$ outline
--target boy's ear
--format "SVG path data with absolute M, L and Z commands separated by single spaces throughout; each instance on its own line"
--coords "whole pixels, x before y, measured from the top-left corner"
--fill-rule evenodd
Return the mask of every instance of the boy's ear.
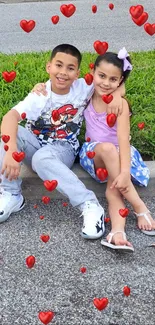
M 74 79 L 78 79 L 80 74 L 80 68 L 77 72 L 76 78 Z
M 46 67 L 46 72 L 49 73 L 50 71 L 50 62 L 51 61 L 47 62 Z

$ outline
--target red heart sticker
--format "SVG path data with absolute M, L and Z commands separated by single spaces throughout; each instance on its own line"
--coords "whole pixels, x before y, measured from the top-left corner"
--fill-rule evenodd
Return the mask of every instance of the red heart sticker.
M 8 145 L 4 145 L 4 150 L 7 151 L 8 151 L 9 148 Z
M 86 273 L 86 269 L 87 271 L 86 267 L 81 267 L 80 270 L 81 273 Z
M 103 181 L 106 180 L 107 176 L 108 178 L 108 173 L 106 169 L 102 168 L 98 168 L 96 171 L 96 174 L 99 179 L 99 180 Z
M 95 13 L 97 12 L 97 6 L 96 5 L 92 5 L 92 12 Z
M 59 110 L 53 110 L 51 114 L 53 119 L 55 122 L 60 119 L 60 115 L 58 111 Z
M 89 159 L 93 159 L 95 155 L 95 152 L 93 151 L 88 151 L 86 154 Z
M 91 85 L 93 81 L 93 76 L 89 73 L 88 73 L 84 76 L 85 82 L 89 85 Z
M 50 197 L 46 196 L 44 196 L 42 197 L 42 201 L 45 205 L 46 204 L 50 203 Z
M 18 152 L 20 153 L 16 152 L 14 152 L 13 151 L 12 156 L 14 159 L 15 160 L 18 162 L 21 162 L 25 157 L 25 152 Z
M 131 6 L 129 10 L 129 11 L 131 15 L 134 19 L 138 19 L 142 14 L 144 10 L 144 7 L 142 5 L 138 5 L 136 6 Z
M 99 299 L 101 298 L 94 298 L 93 301 L 94 304 L 97 309 L 101 311 L 102 310 L 106 308 L 109 302 L 108 298 L 104 297 L 104 298 Z
M 127 217 L 129 213 L 129 209 L 127 208 L 123 208 L 125 209 L 119 209 L 119 214 L 124 218 L 126 218 Z
M 90 142 L 91 141 L 90 137 L 87 137 L 86 140 L 86 142 Z
M 143 12 L 141 16 L 137 19 L 132 18 L 132 19 L 136 25 L 141 26 L 147 21 L 148 17 L 148 13 L 147 12 Z
M 34 20 L 28 20 L 30 21 L 25 20 L 21 20 L 20 22 L 20 26 L 24 31 L 28 33 L 32 31 L 35 27 L 36 24 Z
M 95 41 L 93 45 L 96 52 L 100 55 L 104 54 L 107 50 L 108 48 L 108 43 L 106 42 L 102 42 L 98 40 L 96 41 Z
M 145 31 L 151 36 L 153 36 L 155 33 L 155 24 L 146 23 L 144 26 Z
M 40 133 L 40 131 L 38 130 L 33 130 L 33 132 L 35 135 L 39 135 Z
M 103 95 L 102 97 L 102 100 L 107 104 L 109 104 L 113 99 L 113 95 L 111 94 L 107 95 Z
M 71 4 L 66 5 L 65 3 L 64 5 L 62 5 L 60 6 L 60 10 L 63 15 L 68 18 L 70 17 L 75 13 L 76 9 L 75 5 Z
M 6 143 L 10 140 L 10 136 L 8 135 L 2 135 L 2 137 L 1 137 L 3 142 Z
M 44 218 L 44 216 L 42 214 L 40 217 L 40 220 L 43 220 Z
M 113 113 L 109 114 L 108 114 L 106 118 L 107 123 L 109 127 L 113 127 L 115 125 L 117 118 L 117 116 Z
M 112 10 L 114 9 L 114 4 L 112 3 L 109 4 L 109 9 Z
M 125 296 L 129 296 L 131 292 L 130 288 L 127 286 L 126 285 L 123 289 L 123 292 Z
M 90 63 L 89 66 L 90 69 L 94 69 L 94 63 Z
M 8 82 L 8 83 L 13 81 L 16 77 L 16 71 L 12 71 L 8 72 L 9 71 L 4 71 L 3 73 L 2 71 L 2 76 L 5 81 Z
M 23 120 L 26 119 L 26 113 L 24 111 L 21 115 L 21 117 Z
M 109 217 L 105 217 L 107 218 L 104 218 L 105 223 L 106 223 L 110 222 L 110 218 Z
M 32 268 L 34 266 L 35 262 L 35 256 L 31 255 L 26 258 L 26 263 L 28 267 L 28 268 Z
M 65 207 L 69 206 L 68 205 L 68 203 L 67 202 L 63 202 L 62 206 L 63 205 Z
M 57 24 L 59 21 L 59 16 L 57 15 L 54 16 L 53 17 L 52 15 L 51 20 L 53 24 Z
M 145 123 L 143 122 L 137 124 L 139 129 L 141 130 L 145 127 Z
M 48 312 L 39 312 L 39 315 L 38 316 L 41 322 L 46 325 L 50 323 L 54 317 L 55 316 L 54 312 L 50 311 L 46 311 Z
M 37 203 L 36 205 L 35 203 L 34 208 L 37 209 L 38 207 Z
M 45 188 L 49 191 L 52 191 L 56 189 L 54 188 L 56 188 L 58 184 L 57 180 L 51 180 L 53 181 L 45 180 L 44 183 Z
M 44 243 L 47 243 L 49 241 L 50 237 L 49 235 L 41 235 L 40 238 Z

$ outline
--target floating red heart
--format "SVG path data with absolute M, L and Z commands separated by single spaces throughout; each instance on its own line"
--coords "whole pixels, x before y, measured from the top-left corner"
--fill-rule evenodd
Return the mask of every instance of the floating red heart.
M 50 201 L 50 197 L 46 196 L 44 196 L 42 197 L 42 201 L 44 204 L 48 204 Z
M 43 214 L 42 216 L 41 214 L 40 219 L 43 220 L 44 218 Z
M 105 217 L 104 219 L 105 223 L 111 222 L 110 221 L 110 217 Z
M 129 296 L 131 292 L 130 288 L 127 286 L 126 285 L 123 289 L 123 292 L 125 296 Z
M 49 191 L 52 191 L 56 189 L 54 188 L 56 188 L 58 184 L 57 180 L 51 180 L 53 181 L 45 180 L 44 183 L 45 188 Z
M 106 169 L 102 168 L 98 168 L 96 171 L 96 174 L 99 179 L 99 180 L 103 181 L 108 177 L 108 173 Z
M 106 118 L 107 123 L 109 127 L 113 127 L 115 125 L 117 118 L 117 116 L 113 113 L 109 114 L 108 114 Z
M 6 143 L 10 140 L 10 136 L 8 135 L 2 135 L 2 137 L 1 137 L 3 142 Z
M 66 16 L 68 19 L 70 17 L 75 13 L 76 9 L 75 5 L 71 4 L 65 5 L 66 4 L 60 6 L 60 10 L 64 16 Z
M 109 5 L 109 9 L 112 10 L 113 10 L 114 6 L 114 4 L 110 3 Z
M 23 120 L 26 119 L 26 113 L 24 111 L 21 115 L 21 117 Z
M 32 268 L 34 266 L 35 262 L 35 256 L 31 255 L 26 258 L 26 263 L 28 267 L 28 268 Z
M 8 83 L 13 81 L 16 77 L 16 71 L 12 71 L 8 72 L 9 71 L 4 71 L 3 73 L 2 71 L 2 76 L 5 81 L 8 82 Z
M 132 19 L 136 25 L 141 26 L 147 21 L 148 17 L 148 13 L 147 12 L 143 12 L 141 16 L 137 19 L 132 18 Z
M 39 315 L 38 316 L 41 322 L 46 325 L 50 323 L 54 317 L 55 316 L 54 312 L 50 311 L 46 312 L 39 312 Z
M 34 208 L 37 209 L 38 207 L 37 203 L 36 205 L 35 203 Z
M 97 6 L 96 5 L 92 5 L 92 12 L 95 13 L 97 12 Z
M 33 130 L 33 132 L 35 135 L 39 135 L 40 133 L 40 131 L 38 130 Z
M 89 66 L 90 69 L 94 69 L 94 63 L 90 63 Z
M 99 299 L 101 298 L 94 298 L 93 301 L 94 304 L 97 309 L 101 311 L 102 310 L 106 308 L 109 302 L 108 298 L 104 297 L 104 298 Z
M 14 159 L 15 160 L 18 162 L 21 162 L 25 157 L 25 152 L 18 152 L 20 153 L 16 152 L 14 152 L 13 151 L 12 156 Z
M 119 213 L 123 218 L 127 217 L 129 213 L 129 209 L 127 208 L 123 208 L 125 209 L 119 209 Z
M 34 20 L 28 20 L 30 21 L 25 20 L 21 20 L 20 22 L 20 26 L 24 31 L 28 33 L 32 31 L 35 27 L 36 24 Z
M 142 14 L 144 10 L 144 7 L 142 5 L 138 5 L 136 6 L 131 6 L 129 10 L 129 11 L 131 15 L 134 19 L 138 19 Z
M 80 270 L 81 273 L 86 273 L 86 269 L 87 271 L 86 267 L 81 267 Z
M 145 127 L 145 123 L 143 122 L 137 124 L 139 129 L 141 130 Z
M 53 110 L 51 114 L 53 119 L 55 122 L 60 119 L 60 115 L 58 111 L 59 110 Z
M 59 16 L 57 15 L 54 16 L 53 17 L 52 15 L 51 20 L 53 24 L 57 24 L 59 21 Z
M 84 76 L 85 82 L 89 85 L 91 85 L 93 81 L 93 76 L 89 73 L 88 73 Z
M 9 148 L 8 145 L 4 145 L 4 150 L 7 151 L 8 151 Z
M 50 237 L 49 235 L 41 235 L 40 238 L 44 243 L 47 243 L 49 241 Z
M 95 152 L 93 151 L 88 151 L 86 154 L 89 159 L 93 159 L 95 155 Z
M 145 31 L 151 36 L 153 36 L 155 33 L 155 24 L 146 23 L 144 26 Z
M 63 205 L 65 207 L 69 206 L 68 205 L 68 203 L 67 202 L 63 202 L 62 206 Z
M 86 140 L 86 142 L 90 142 L 91 141 L 90 137 L 87 137 Z
M 104 54 L 107 50 L 108 48 L 108 43 L 106 42 L 102 42 L 98 40 L 96 41 L 95 41 L 93 45 L 96 52 L 100 55 Z
M 102 97 L 102 100 L 107 104 L 109 104 L 113 99 L 113 95 L 111 94 L 107 95 L 103 95 Z

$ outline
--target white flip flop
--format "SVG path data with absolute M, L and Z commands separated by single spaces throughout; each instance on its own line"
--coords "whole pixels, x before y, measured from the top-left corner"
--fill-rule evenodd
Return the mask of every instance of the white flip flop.
M 146 215 L 151 212 L 149 211 L 147 211 L 143 213 L 138 213 L 134 212 L 134 213 L 137 217 L 137 218 L 141 216 L 143 216 L 149 224 L 150 225 L 152 225 L 150 220 L 148 216 Z M 155 236 L 155 230 L 144 230 L 139 228 L 140 231 L 145 234 L 149 236 Z
M 116 231 L 118 232 L 110 233 L 109 234 L 110 236 L 108 241 L 107 241 L 103 239 L 102 238 L 101 243 L 102 245 L 115 250 L 121 250 L 131 252 L 135 251 L 134 250 L 134 248 L 126 245 L 116 245 L 111 243 L 113 236 L 117 233 L 122 233 L 124 241 L 125 239 L 126 241 L 126 236 L 125 232 L 121 231 Z

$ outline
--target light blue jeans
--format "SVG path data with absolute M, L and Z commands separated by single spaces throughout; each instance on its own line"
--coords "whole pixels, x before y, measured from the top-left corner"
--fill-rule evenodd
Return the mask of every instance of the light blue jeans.
M 24 151 L 26 156 L 23 163 L 31 167 L 38 175 L 42 180 L 49 180 L 56 179 L 58 182 L 57 190 L 69 198 L 70 202 L 74 208 L 76 205 L 81 211 L 84 202 L 92 200 L 98 202 L 98 201 L 93 191 L 87 189 L 85 186 L 72 171 L 70 168 L 72 167 L 75 159 L 74 152 L 70 144 L 66 142 L 62 141 L 56 141 L 51 144 L 48 144 L 42 147 L 40 145 L 36 137 L 28 130 L 21 126 L 18 126 L 17 143 L 18 151 Z M 1 180 L 0 187 L 5 190 L 13 194 L 21 193 L 21 186 L 22 180 L 20 177 L 16 180 L 9 181 L 4 175 L 0 176 Z M 1 142 L 0 147 L 0 169 L 1 171 L 4 156 L 6 152 L 5 152 L 4 148 L 4 143 Z

